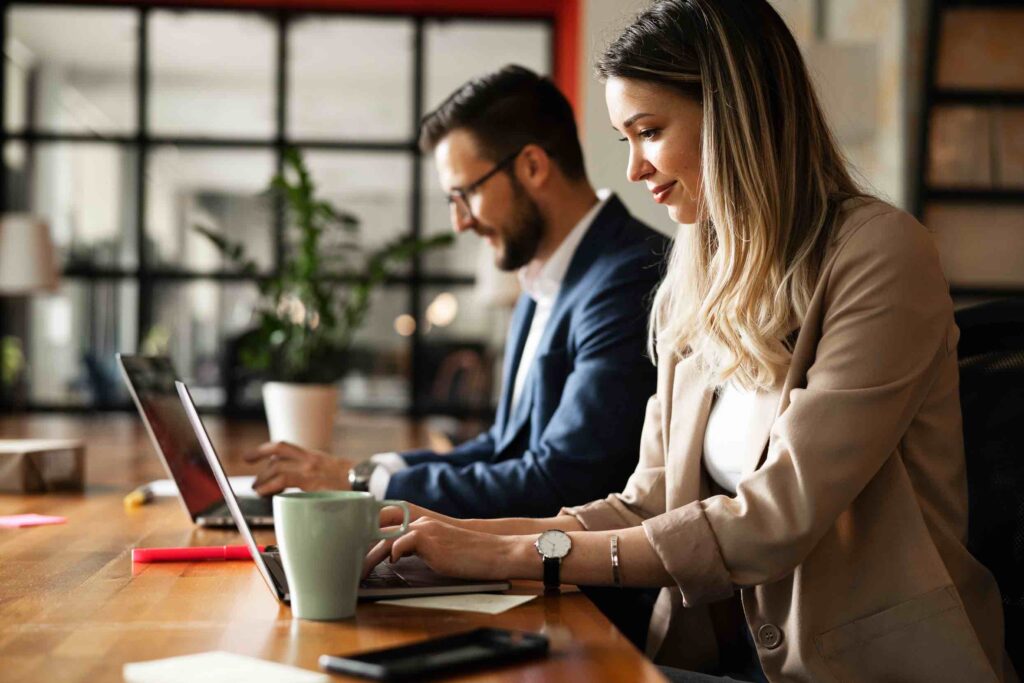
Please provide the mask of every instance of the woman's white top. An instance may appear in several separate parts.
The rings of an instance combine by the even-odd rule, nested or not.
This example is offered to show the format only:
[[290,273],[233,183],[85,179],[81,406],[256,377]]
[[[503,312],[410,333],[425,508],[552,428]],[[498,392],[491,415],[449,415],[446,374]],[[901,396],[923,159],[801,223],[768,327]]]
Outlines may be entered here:
[[713,481],[730,493],[735,493],[737,485],[744,475],[743,468],[750,463],[752,445],[760,444],[762,449],[767,442],[781,395],[781,387],[765,392],[749,391],[729,381],[718,391],[710,413],[705,433],[703,458],[705,467]]

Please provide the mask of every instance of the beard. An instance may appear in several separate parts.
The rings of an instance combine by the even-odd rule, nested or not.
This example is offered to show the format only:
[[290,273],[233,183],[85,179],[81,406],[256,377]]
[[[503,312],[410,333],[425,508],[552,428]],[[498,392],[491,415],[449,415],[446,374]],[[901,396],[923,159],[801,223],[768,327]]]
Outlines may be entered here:
[[513,193],[513,206],[508,224],[509,228],[501,238],[502,248],[495,254],[495,265],[503,271],[514,271],[524,266],[534,258],[546,228],[546,224],[538,206],[528,195],[514,176],[510,176],[512,181]]

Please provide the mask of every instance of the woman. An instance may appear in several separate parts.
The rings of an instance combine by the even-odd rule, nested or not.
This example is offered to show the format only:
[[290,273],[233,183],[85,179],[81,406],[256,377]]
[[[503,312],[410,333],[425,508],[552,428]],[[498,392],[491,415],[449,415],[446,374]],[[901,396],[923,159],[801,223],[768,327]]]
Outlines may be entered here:
[[[660,372],[657,394],[649,400],[639,464],[623,492],[542,520],[455,520],[421,510],[409,534],[372,552],[369,561],[415,553],[441,573],[488,578],[541,578],[536,535],[554,528],[567,532],[571,547],[560,562],[561,581],[586,585],[662,586],[649,631],[648,651],[660,664],[773,681],[1016,681],[1003,651],[1001,605],[994,579],[965,550],[966,493],[952,305],[933,245],[925,229],[905,213],[860,193],[851,180],[814,96],[798,48],[783,22],[764,0],[663,0],[644,12],[608,49],[599,64],[612,123],[629,146],[628,178],[644,184],[682,227],[654,305],[650,342]],[[664,670],[675,680],[711,680],[673,668]]]

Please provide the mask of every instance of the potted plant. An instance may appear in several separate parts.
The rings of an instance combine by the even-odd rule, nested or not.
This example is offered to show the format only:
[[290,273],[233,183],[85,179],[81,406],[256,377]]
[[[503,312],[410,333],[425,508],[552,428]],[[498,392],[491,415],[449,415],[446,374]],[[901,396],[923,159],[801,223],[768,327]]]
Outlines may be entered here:
[[[338,397],[337,383],[346,369],[346,357],[356,332],[365,320],[373,290],[399,265],[421,252],[450,244],[453,235],[445,234],[423,239],[404,236],[368,253],[359,242],[360,219],[317,197],[314,183],[298,149],[285,150],[283,172],[273,178],[268,192],[282,197],[286,211],[284,259],[276,273],[259,279],[260,301],[253,315],[256,326],[239,341],[240,363],[269,377],[262,390],[272,440],[287,440],[311,448],[326,450],[329,446]],[[244,246],[200,225],[194,228],[213,243],[229,263],[249,276],[258,277],[256,263],[247,256]]]

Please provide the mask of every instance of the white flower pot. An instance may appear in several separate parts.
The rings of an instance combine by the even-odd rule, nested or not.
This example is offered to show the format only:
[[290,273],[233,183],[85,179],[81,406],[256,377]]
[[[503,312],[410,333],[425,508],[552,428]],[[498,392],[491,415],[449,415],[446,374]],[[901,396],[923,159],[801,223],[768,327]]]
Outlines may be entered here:
[[271,441],[287,441],[306,448],[329,452],[338,402],[339,389],[337,385],[298,384],[278,382],[268,382],[263,385],[263,397]]

